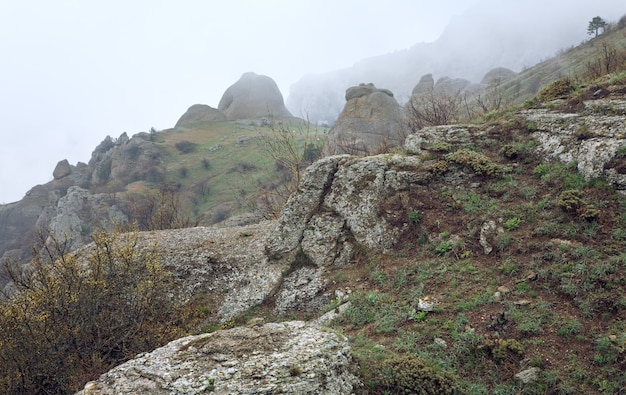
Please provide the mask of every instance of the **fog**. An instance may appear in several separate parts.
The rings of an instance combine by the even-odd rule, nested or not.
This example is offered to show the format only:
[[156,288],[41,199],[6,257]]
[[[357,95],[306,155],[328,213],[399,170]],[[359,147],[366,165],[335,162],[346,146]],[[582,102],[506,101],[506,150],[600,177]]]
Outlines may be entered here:
[[[59,160],[67,159],[73,164],[89,161],[92,150],[104,137],[172,127],[190,105],[200,103],[216,107],[223,92],[246,71],[272,76],[286,98],[291,86],[305,75],[349,68],[364,58],[405,50],[417,44],[437,41],[452,22],[463,29],[491,29],[506,14],[526,23],[515,24],[523,30],[549,26],[550,35],[540,42],[511,44],[516,47],[531,45],[541,48],[548,57],[561,47],[577,44],[586,37],[586,22],[597,14],[610,21],[618,19],[626,10],[622,0],[594,0],[574,5],[571,1],[527,1],[520,5],[491,0],[458,0],[420,1],[412,0],[364,1],[350,0],[192,1],[122,0],[92,1],[0,0],[0,204],[18,200],[34,185],[51,181],[53,168]],[[508,32],[506,40],[524,37],[526,30]],[[573,24],[580,27],[580,33],[571,33]]]

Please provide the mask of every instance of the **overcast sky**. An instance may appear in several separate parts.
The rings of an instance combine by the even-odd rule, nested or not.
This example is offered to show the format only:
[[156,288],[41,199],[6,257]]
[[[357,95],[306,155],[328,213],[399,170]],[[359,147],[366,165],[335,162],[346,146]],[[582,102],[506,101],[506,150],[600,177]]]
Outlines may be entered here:
[[[454,15],[461,14],[480,0],[262,0],[215,1],[203,0],[0,0],[0,190],[0,204],[19,200],[31,186],[51,181],[53,168],[59,160],[68,159],[70,163],[87,162],[95,146],[107,136],[117,137],[125,131],[130,135],[152,128],[162,129],[171,128],[190,105],[200,103],[216,107],[224,91],[245,72],[251,71],[273,77],[286,99],[290,85],[307,73],[318,73],[348,67],[364,58],[404,49],[417,43],[435,41]],[[553,0],[567,8],[577,2]]]

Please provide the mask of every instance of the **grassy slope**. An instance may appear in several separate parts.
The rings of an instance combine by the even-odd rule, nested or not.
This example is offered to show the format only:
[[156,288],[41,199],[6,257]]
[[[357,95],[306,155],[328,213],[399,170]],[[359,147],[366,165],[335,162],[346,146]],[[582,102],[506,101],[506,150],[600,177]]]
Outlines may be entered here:
[[[156,142],[163,145],[167,151],[166,172],[168,181],[180,186],[180,199],[193,211],[194,216],[202,216],[204,224],[217,222],[225,216],[252,211],[256,208],[257,195],[265,184],[279,182],[283,176],[276,170],[275,161],[264,147],[261,136],[272,136],[272,128],[246,125],[234,122],[213,122],[188,129],[169,129],[158,133]],[[183,153],[175,147],[180,141],[188,141],[197,145],[193,152]],[[128,188],[133,191],[149,189],[159,185],[142,182]],[[295,122],[291,127],[298,132],[303,132],[302,122]],[[326,130],[317,127],[313,132],[324,136]],[[240,138],[247,138],[244,144],[237,143]]]
[[[349,337],[365,384],[360,393],[402,393],[397,386],[386,386],[393,375],[387,360],[403,367],[413,357],[419,357],[428,367],[428,376],[452,377],[464,394],[613,394],[626,392],[626,196],[618,193],[602,179],[585,181],[573,165],[546,163],[534,153],[528,124],[513,110],[506,110],[482,126],[483,138],[470,148],[489,157],[494,163],[509,167],[511,171],[501,177],[474,174],[461,166],[452,169],[448,175],[435,178],[429,186],[429,194],[414,194],[406,209],[406,222],[411,225],[392,253],[383,254],[363,250],[348,267],[335,268],[328,278],[330,285],[326,292],[351,290],[351,306],[333,327]],[[589,99],[597,89],[613,92],[613,98],[624,98],[626,74],[623,70],[613,75],[581,84],[560,104],[569,112],[581,98]],[[586,204],[600,211],[595,219],[585,219],[560,207],[559,199],[565,190],[579,190]],[[479,242],[480,227],[488,219],[495,219],[501,231],[493,241],[494,251],[486,256]],[[534,367],[540,369],[535,383],[522,384],[513,377],[517,372]],[[434,312],[419,312],[418,299],[430,295],[440,302]],[[469,174],[464,187],[456,188],[448,177],[459,172]],[[267,314],[272,321],[270,305],[241,317],[240,324],[251,314]],[[414,370],[401,372],[403,379],[415,382],[419,380]],[[516,157],[507,157],[502,149],[505,145],[517,152]],[[435,160],[445,153],[431,152]]]
[[584,78],[588,71],[587,64],[603,58],[603,45],[605,44],[620,51],[626,49],[626,28],[614,30],[583,43],[578,46],[563,51],[557,55],[523,71],[513,79],[502,84],[502,90],[506,99],[510,102],[519,104],[532,97],[539,91],[555,80],[566,77],[577,79]]

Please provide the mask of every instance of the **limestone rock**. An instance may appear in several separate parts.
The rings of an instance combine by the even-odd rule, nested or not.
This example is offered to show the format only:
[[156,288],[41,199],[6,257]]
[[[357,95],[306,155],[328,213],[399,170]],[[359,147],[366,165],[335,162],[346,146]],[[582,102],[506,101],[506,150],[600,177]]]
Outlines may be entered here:
[[296,258],[296,253],[302,253],[308,260],[308,265],[289,274],[277,294],[276,312],[283,312],[291,308],[314,308],[327,301],[328,296],[321,293],[324,287],[323,274],[331,268],[344,265],[348,263],[357,244],[376,250],[383,251],[390,249],[404,229],[398,222],[407,217],[405,211],[397,212],[391,209],[391,201],[396,202],[408,201],[411,189],[417,194],[419,186],[426,184],[425,175],[417,171],[421,165],[420,159],[414,156],[382,155],[361,158],[342,155],[328,157],[316,162],[306,170],[301,187],[288,201],[274,229],[268,236],[265,248],[270,261],[291,264]]
[[177,128],[188,128],[193,127],[210,122],[226,121],[226,116],[218,110],[207,105],[199,104],[194,104],[180,117],[175,126]]
[[53,178],[56,179],[60,179],[65,177],[71,174],[72,170],[70,165],[67,159],[58,162],[53,172]]
[[285,108],[283,97],[277,85],[270,77],[249,72],[243,74],[240,79],[226,90],[221,99],[218,106],[218,110],[224,114],[228,120],[249,119],[253,119],[263,117],[288,118],[292,117],[291,113]]
[[378,89],[372,84],[362,84],[358,86],[349,88],[346,92],[346,103],[334,126],[331,128],[324,151],[327,154],[356,153],[369,153],[383,146],[398,146],[403,142],[407,127],[407,118],[404,110],[393,97],[392,93],[385,89]]
[[60,240],[65,240],[68,248],[72,251],[83,245],[88,239],[92,231],[96,229],[103,229],[112,232],[115,224],[123,222],[127,220],[126,216],[116,205],[111,203],[109,194],[91,194],[88,190],[72,185],[64,196],[60,198],[50,216],[48,227],[51,233]]
[[97,380],[87,383],[79,395],[96,394],[199,394],[203,393],[232,394],[351,394],[360,381],[352,372],[354,368],[350,353],[350,347],[347,338],[300,321],[272,323],[250,328],[242,327],[178,339],[152,352],[140,355],[104,374]]
[[[545,110],[530,110],[526,112],[527,121],[533,125],[536,130],[531,136],[541,144],[536,148],[538,152],[547,158],[557,160],[563,163],[577,163],[578,170],[587,180],[604,175],[616,188],[621,189],[626,184],[609,165],[612,159],[616,157],[617,150],[623,146],[626,133],[626,121],[622,115],[605,115],[607,103],[596,103],[601,101],[596,99],[595,103],[584,103],[588,112],[581,114],[568,114],[553,112]],[[610,105],[619,112],[621,102],[626,108],[626,101],[614,101]]]
[[404,149],[412,154],[419,154],[438,143],[445,143],[451,145],[464,145],[470,143],[472,138],[472,128],[468,126],[454,125],[443,125],[423,128],[412,134],[408,135],[404,143]]

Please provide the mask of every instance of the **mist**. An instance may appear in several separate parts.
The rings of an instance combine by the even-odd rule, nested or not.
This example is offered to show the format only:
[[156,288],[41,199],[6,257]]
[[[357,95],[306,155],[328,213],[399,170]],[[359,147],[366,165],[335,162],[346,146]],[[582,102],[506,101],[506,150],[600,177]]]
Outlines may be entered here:
[[[350,74],[349,70],[359,70],[377,56],[394,53],[401,57],[417,46],[432,48],[448,40],[447,57],[429,59],[426,51],[410,66],[413,78],[418,78],[423,69],[436,75],[458,73],[450,77],[475,78],[481,68],[444,70],[442,65],[450,65],[455,51],[465,50],[470,46],[457,37],[474,37],[472,44],[485,43],[484,47],[474,47],[478,57],[515,69],[526,66],[586,39],[587,22],[596,14],[609,21],[617,20],[626,10],[622,1],[605,0],[575,4],[565,1],[528,1],[521,5],[485,0],[452,0],[433,2],[405,0],[375,1],[291,1],[287,0],[212,2],[192,0],[174,2],[158,1],[34,1],[0,2],[0,119],[2,142],[0,146],[0,204],[18,200],[34,185],[50,181],[56,162],[67,158],[71,163],[87,162],[95,146],[106,137],[172,127],[190,105],[200,103],[216,107],[223,92],[248,70],[273,77],[287,100],[291,87],[305,75],[322,77],[338,69],[345,76],[333,89],[341,91],[346,83],[370,82],[366,72]],[[395,71],[384,64],[377,66],[378,84],[393,84],[388,77]],[[399,91],[400,86],[381,86]]]

